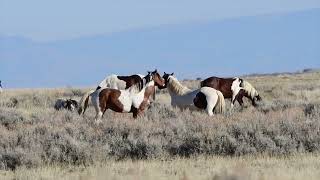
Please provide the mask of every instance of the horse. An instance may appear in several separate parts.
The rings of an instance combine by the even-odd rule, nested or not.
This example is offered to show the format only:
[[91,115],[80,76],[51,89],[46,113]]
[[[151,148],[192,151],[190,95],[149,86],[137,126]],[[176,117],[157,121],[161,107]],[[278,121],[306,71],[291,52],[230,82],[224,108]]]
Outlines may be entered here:
[[205,109],[208,115],[212,117],[214,110],[218,113],[223,113],[225,110],[225,103],[223,95],[220,91],[216,90],[213,88],[207,87],[203,87],[199,89],[195,90],[192,90],[184,86],[174,77],[174,73],[170,74],[164,73],[163,77],[165,81],[165,86],[160,88],[160,89],[167,88],[171,97],[171,105],[175,107],[178,107],[182,109],[186,108],[190,108],[192,109],[195,107],[201,109]]
[[256,101],[261,101],[262,99],[256,89],[248,82],[243,80],[243,79],[235,77],[236,78],[221,78],[213,76],[201,81],[200,86],[203,87],[211,87],[220,91],[223,93],[224,97],[228,99],[231,98],[231,106],[233,107],[235,101],[238,101],[241,106],[243,105],[243,98],[244,96],[250,99],[252,103],[253,106],[257,106]]
[[106,77],[106,78],[101,81],[96,89],[96,90],[105,88],[109,88],[121,90],[122,89],[126,89],[130,88],[133,84],[136,84],[140,82],[144,76],[145,75],[137,74],[129,76],[121,76],[113,74]]
[[70,99],[57,99],[57,100],[54,106],[55,109],[58,110],[66,109],[70,111],[73,111],[78,108],[78,102],[76,100]]
[[[136,74],[128,76],[121,76],[114,74],[108,76],[100,82],[96,89],[97,90],[107,88],[122,90],[130,88],[131,86],[140,82],[144,76],[145,75],[140,74]],[[87,96],[94,92],[94,90],[90,90],[83,95],[86,96]],[[152,97],[153,101],[155,100],[156,90],[155,88],[154,90],[155,92],[154,92]],[[156,69],[155,71],[157,71]]]
[[[144,111],[150,104],[150,99],[149,101],[150,96],[154,93],[155,86],[162,87],[166,84],[157,71],[153,72],[147,72],[149,74],[142,78],[141,81],[133,85],[129,88],[124,90],[120,90],[109,88],[100,89],[96,90],[88,96],[84,96],[80,102],[79,114],[84,114],[85,110],[88,104],[84,102],[88,101],[89,96],[92,96],[91,100],[96,110],[96,114],[95,118],[97,122],[99,121],[108,108],[116,112],[123,113],[133,113],[133,118],[135,119],[144,112]],[[82,106],[85,109],[82,112]]]
[[[78,109],[78,113],[81,114],[83,114],[86,110],[85,106],[86,107],[87,107],[89,102],[89,98],[91,97],[91,94],[100,89],[111,88],[111,89],[124,90],[129,88],[133,85],[139,83],[140,83],[144,76],[140,74],[135,74],[137,75],[125,76],[111,75],[106,78],[102,81],[101,82],[96,89],[97,90],[91,90],[85,93],[81,99],[80,102],[80,108]],[[154,88],[154,92],[152,94],[153,101],[155,100],[156,88]],[[148,72],[148,74],[153,73],[157,73],[157,68],[156,70],[152,72]]]
[[0,95],[3,91],[2,86],[2,81],[0,79]]

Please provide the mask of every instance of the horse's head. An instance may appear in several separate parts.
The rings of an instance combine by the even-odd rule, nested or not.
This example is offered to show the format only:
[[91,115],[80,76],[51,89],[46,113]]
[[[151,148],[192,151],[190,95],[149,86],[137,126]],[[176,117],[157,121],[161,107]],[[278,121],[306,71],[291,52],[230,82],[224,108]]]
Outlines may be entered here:
[[167,88],[167,85],[169,81],[171,75],[172,77],[174,74],[175,73],[167,74],[165,71],[164,74],[162,78],[164,79],[165,83],[166,84],[162,87],[160,88],[159,86],[159,89],[162,89]]
[[165,81],[160,75],[157,70],[156,70],[152,72],[148,72],[148,76],[149,74],[152,78],[152,80],[154,80],[156,87],[157,85],[159,89],[163,88],[165,85]]
[[246,81],[244,81],[240,84],[242,84],[242,86],[246,93],[248,98],[251,99],[252,103],[252,105],[256,106],[256,104],[257,106],[256,101],[261,101],[262,99],[259,94],[257,90],[248,82]]
[[260,95],[259,94],[255,97],[257,101],[261,101],[262,99]]
[[69,110],[72,111],[74,111],[77,107],[78,109],[78,105],[77,101],[71,99],[67,99],[65,102],[64,107]]

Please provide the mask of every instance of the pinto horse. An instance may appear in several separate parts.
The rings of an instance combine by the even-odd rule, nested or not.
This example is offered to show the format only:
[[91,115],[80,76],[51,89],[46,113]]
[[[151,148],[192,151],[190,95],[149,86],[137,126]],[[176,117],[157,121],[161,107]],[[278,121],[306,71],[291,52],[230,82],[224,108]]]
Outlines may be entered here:
[[[133,85],[129,89],[123,90],[119,90],[110,88],[100,89],[97,90],[91,94],[92,98],[91,99],[96,111],[96,120],[99,121],[107,109],[110,109],[116,112],[125,113],[133,113],[133,118],[137,118],[149,106],[150,102],[149,98],[154,92],[155,86],[161,87],[166,84],[157,71],[149,72],[148,75],[141,79],[141,81]],[[87,104],[82,98],[80,108],[84,107],[86,109]],[[79,115],[83,111],[79,109]],[[89,99],[89,96],[84,98]]]
[[252,103],[253,106],[257,106],[256,101],[260,101],[262,99],[257,91],[250,83],[239,78],[225,78],[213,77],[215,76],[207,78],[200,83],[201,87],[211,87],[216,89],[222,92],[225,98],[231,98],[231,106],[233,106],[236,100],[237,101],[238,101],[241,106],[243,105],[243,98],[244,96],[250,99]]
[[2,81],[0,79],[0,93],[4,92],[3,91],[2,86]]
[[163,77],[165,81],[165,86],[160,88],[160,89],[167,88],[171,97],[171,105],[174,106],[181,108],[189,108],[194,109],[192,108],[196,107],[200,109],[205,109],[209,116],[212,116],[214,111],[221,113],[225,111],[225,103],[223,95],[220,91],[216,90],[213,88],[207,87],[203,87],[199,89],[195,90],[192,90],[184,86],[173,76],[174,74],[170,74],[164,73]]

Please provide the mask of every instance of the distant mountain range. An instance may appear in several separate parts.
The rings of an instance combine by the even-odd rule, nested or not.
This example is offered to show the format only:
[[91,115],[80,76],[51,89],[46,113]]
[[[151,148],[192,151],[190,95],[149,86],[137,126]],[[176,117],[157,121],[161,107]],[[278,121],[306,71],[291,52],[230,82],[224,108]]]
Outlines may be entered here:
[[89,37],[45,43],[37,43],[25,38],[0,36],[0,78],[3,82],[3,86],[12,87],[44,87],[69,86],[84,86],[96,84],[107,75],[112,73],[123,74],[143,73],[158,67],[159,71],[175,72],[179,79],[203,77],[214,75],[223,76],[232,76],[244,74],[294,71],[311,67],[320,67],[320,8],[296,13],[246,17],[215,22],[169,25],[146,29]]

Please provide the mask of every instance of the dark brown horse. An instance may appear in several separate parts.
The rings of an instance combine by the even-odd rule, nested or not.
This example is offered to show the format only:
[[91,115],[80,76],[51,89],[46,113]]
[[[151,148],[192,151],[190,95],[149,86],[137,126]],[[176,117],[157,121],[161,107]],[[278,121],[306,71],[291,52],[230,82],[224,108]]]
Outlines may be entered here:
[[[139,82],[135,84],[128,89],[124,90],[120,90],[108,88],[102,89],[97,90],[91,94],[92,98],[91,99],[96,111],[96,120],[100,121],[101,118],[107,109],[110,109],[116,112],[125,113],[125,112],[129,113],[133,113],[133,117],[136,118],[143,113],[145,109],[149,106],[150,102],[149,98],[153,95],[155,86],[163,87],[166,84],[157,71],[153,72],[149,72],[147,76],[146,76]],[[86,101],[81,100],[80,108],[84,104],[84,108],[85,110],[88,103],[82,103]]]
[[[262,99],[257,91],[251,84],[244,80],[239,78],[221,78],[212,76],[204,80],[200,83],[201,87],[211,87],[218,90],[222,92],[225,98],[232,98],[232,105],[234,105],[235,101],[238,101],[241,106],[243,105],[243,97],[248,97],[251,101],[253,106],[257,106],[256,101],[260,101]],[[238,79],[240,83],[241,84],[236,83]],[[238,92],[234,92],[237,91],[238,89]]]
[[54,107],[57,111],[58,110],[66,109],[70,111],[74,111],[74,110],[78,109],[78,102],[76,100],[70,99],[58,99],[55,104]]

